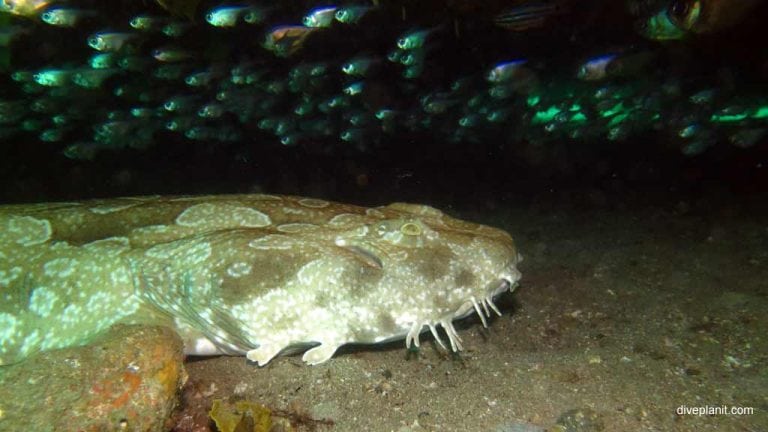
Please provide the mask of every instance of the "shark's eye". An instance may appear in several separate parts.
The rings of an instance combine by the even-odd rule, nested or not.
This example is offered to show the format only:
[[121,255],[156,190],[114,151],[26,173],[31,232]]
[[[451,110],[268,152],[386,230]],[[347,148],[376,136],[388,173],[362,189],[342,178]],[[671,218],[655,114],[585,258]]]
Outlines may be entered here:
[[407,219],[390,219],[379,222],[372,231],[379,238],[385,242],[396,246],[407,247],[420,247],[424,245],[426,241],[432,238],[430,229],[420,221],[411,218]]
[[402,233],[409,236],[417,236],[421,234],[422,234],[422,230],[420,226],[416,224],[411,222],[407,222],[401,226],[400,231]]

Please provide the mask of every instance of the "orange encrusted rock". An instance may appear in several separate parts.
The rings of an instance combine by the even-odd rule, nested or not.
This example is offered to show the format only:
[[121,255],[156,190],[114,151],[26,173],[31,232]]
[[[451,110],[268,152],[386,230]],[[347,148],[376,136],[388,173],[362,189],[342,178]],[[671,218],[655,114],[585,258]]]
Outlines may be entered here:
[[171,328],[159,326],[116,325],[85,346],[40,352],[19,363],[0,369],[0,430],[59,431],[165,431],[165,423],[177,401],[177,392],[187,377],[183,366],[182,341]]

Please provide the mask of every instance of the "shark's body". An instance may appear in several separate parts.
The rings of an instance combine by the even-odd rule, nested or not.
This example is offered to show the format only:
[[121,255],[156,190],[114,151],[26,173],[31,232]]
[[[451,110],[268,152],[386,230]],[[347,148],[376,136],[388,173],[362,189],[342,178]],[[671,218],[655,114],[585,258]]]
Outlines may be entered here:
[[405,337],[407,345],[417,344],[420,332],[443,325],[454,351],[462,348],[451,322],[476,310],[484,321],[495,295],[514,287],[520,275],[516,267],[520,259],[511,237],[504,231],[455,219],[429,206],[398,203],[372,209],[300,197],[261,195],[227,195],[190,197],[142,197],[67,203],[0,206],[0,365],[16,362],[37,351],[82,344],[115,323],[132,322],[170,325],[183,337],[188,354],[243,354],[263,366],[279,353],[313,346],[302,358],[310,364],[325,362],[344,343],[374,343]]

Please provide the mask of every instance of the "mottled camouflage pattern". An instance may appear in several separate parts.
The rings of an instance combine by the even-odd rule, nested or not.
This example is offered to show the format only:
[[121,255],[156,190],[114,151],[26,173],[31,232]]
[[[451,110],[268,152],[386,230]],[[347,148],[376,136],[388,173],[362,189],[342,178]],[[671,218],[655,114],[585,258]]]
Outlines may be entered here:
[[443,325],[454,351],[462,348],[451,321],[477,310],[484,322],[495,295],[514,287],[520,276],[516,266],[520,259],[511,237],[504,231],[452,218],[429,206],[398,203],[376,208],[365,208],[308,198],[264,195],[227,195],[188,197],[142,197],[67,203],[0,206],[0,365],[19,361],[36,351],[87,343],[88,339],[117,322],[164,324],[174,327],[184,339],[188,354],[243,354],[263,366],[279,353],[311,347],[302,358],[311,365],[326,361],[344,343],[373,343],[405,337],[407,345],[418,344],[418,335],[427,328],[437,336],[435,325]]

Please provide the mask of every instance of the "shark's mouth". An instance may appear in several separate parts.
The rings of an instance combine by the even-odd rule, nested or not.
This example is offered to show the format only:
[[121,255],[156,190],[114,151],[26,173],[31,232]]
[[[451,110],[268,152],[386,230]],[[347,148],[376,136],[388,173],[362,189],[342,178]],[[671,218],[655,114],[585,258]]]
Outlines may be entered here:
[[492,300],[495,296],[508,290],[512,290],[516,284],[517,280],[514,276],[509,278],[501,278],[497,283],[491,284],[492,288],[488,289],[485,297],[478,299],[473,296],[471,297],[452,313],[448,314],[437,321],[431,321],[427,320],[414,322],[406,336],[406,346],[409,347],[413,345],[419,348],[419,336],[424,326],[428,327],[436,342],[443,348],[447,350],[447,346],[443,341],[437,330],[436,326],[439,325],[443,327],[449,339],[452,352],[463,350],[462,341],[452,323],[453,320],[463,318],[475,312],[478,314],[484,327],[488,328],[487,318],[491,316],[491,310],[501,317],[501,312]]

